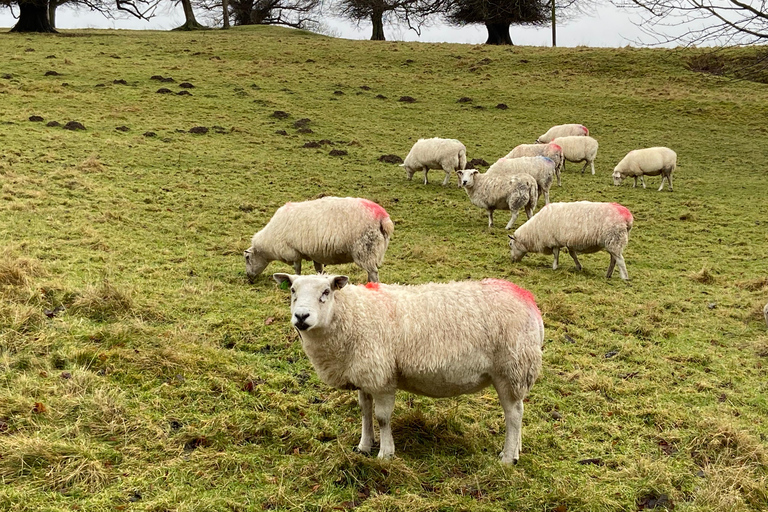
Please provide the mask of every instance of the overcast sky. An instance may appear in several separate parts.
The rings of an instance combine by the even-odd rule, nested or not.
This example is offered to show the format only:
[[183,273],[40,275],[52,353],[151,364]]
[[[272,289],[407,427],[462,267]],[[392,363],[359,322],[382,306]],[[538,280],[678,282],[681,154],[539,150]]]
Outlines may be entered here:
[[[650,41],[633,22],[640,21],[635,13],[606,4],[599,7],[590,15],[583,15],[564,24],[559,24],[557,34],[558,46],[586,46],[619,47],[636,44],[637,40]],[[79,28],[102,28],[167,30],[183,24],[182,6],[172,6],[172,2],[167,2],[167,6],[150,22],[129,18],[113,20],[92,12],[76,11],[63,7],[57,10],[57,27],[62,29]],[[399,40],[433,42],[483,43],[487,35],[484,26],[478,25],[461,28],[439,25],[422,29],[421,36],[403,27],[385,25],[385,34],[388,40]],[[550,27],[534,28],[512,26],[511,33],[513,42],[518,45],[551,46]],[[355,25],[344,20],[332,19],[327,23],[336,36],[352,39],[369,39],[371,32],[370,24]],[[9,9],[0,9],[0,27],[11,27],[16,23]]]

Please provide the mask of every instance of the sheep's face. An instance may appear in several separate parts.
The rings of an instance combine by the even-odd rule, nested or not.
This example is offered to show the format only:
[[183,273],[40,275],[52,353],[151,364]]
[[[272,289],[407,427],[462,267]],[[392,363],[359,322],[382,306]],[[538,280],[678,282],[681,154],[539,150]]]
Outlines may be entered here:
[[244,251],[244,255],[246,268],[246,273],[249,281],[253,281],[265,269],[269,262],[262,257],[259,253],[254,253],[253,248],[249,248],[248,250]]
[[525,255],[527,251],[523,245],[512,235],[508,235],[509,239],[509,245],[511,252],[511,258],[513,262],[517,262],[521,260]]
[[333,315],[334,294],[348,283],[348,277],[322,274],[302,276],[277,273],[272,276],[281,287],[290,287],[291,295],[291,323],[300,331],[307,331],[328,326]]
[[613,181],[613,182],[615,186],[619,186],[620,185],[622,180],[622,176],[620,172],[618,170],[614,170],[613,175],[612,173]]
[[466,169],[464,170],[456,170],[459,180],[458,178],[459,187],[469,187],[471,188],[474,184],[474,178],[479,172],[474,169]]

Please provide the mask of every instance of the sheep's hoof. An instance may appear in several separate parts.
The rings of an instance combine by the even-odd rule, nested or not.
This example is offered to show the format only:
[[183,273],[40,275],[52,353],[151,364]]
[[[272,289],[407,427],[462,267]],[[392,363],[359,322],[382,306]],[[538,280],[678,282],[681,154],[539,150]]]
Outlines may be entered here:
[[355,454],[356,453],[369,456],[371,455],[371,446],[366,449],[359,446],[355,446],[352,450]]
[[394,453],[384,453],[380,451],[377,457],[378,459],[385,460],[392,460],[394,457]]

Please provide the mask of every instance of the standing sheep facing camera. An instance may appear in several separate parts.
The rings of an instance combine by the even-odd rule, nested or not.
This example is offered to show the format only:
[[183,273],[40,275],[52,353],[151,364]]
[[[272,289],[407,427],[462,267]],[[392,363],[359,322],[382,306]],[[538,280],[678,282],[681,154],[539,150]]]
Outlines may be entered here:
[[493,213],[495,209],[510,210],[512,215],[505,229],[511,229],[514,225],[519,214],[520,209],[524,207],[529,220],[533,215],[538,198],[538,187],[534,178],[528,174],[508,175],[495,175],[481,174],[475,169],[457,170],[460,187],[464,188],[473,205],[487,209],[489,222],[488,227],[493,227]]
[[451,174],[456,170],[465,169],[467,161],[466,156],[466,148],[463,143],[455,139],[429,138],[431,139],[420,139],[415,143],[402,164],[407,173],[407,179],[411,180],[415,172],[424,170],[424,185],[428,183],[427,174],[430,169],[443,169],[445,173],[445,178],[442,184],[444,186],[448,184]]
[[362,414],[362,433],[358,451],[370,453],[374,439],[373,414],[378,421],[380,429],[379,459],[393,457],[395,449],[391,426],[391,419],[397,389],[436,398],[449,397],[478,392],[491,385],[496,389],[505,416],[506,436],[501,458],[502,463],[516,463],[520,457],[523,401],[539,375],[541,369],[544,328],[540,312],[531,293],[507,281],[496,279],[406,286],[369,283],[364,286],[349,285],[347,276],[320,275],[304,276],[273,274],[279,285],[291,283],[291,323],[298,330],[304,350],[322,381],[335,388],[357,390]]
[[634,177],[634,183],[633,188],[637,186],[637,179],[640,178],[643,188],[647,188],[644,181],[644,175],[655,176],[662,174],[661,184],[658,191],[663,189],[665,178],[668,182],[670,191],[673,191],[672,174],[676,167],[677,154],[671,149],[664,147],[653,147],[649,148],[641,149],[631,151],[618,163],[614,170],[612,177],[613,177],[614,185],[619,186],[623,178]]
[[545,204],[549,204],[549,191],[556,175],[556,165],[551,159],[540,156],[535,157],[501,158],[491,165],[486,173],[488,175],[503,175],[526,174],[531,175],[536,181],[538,188],[538,193],[539,197],[544,196]]
[[622,253],[628,242],[629,234],[633,224],[633,216],[627,208],[617,203],[607,203],[580,201],[567,203],[551,203],[543,208],[533,217],[516,230],[509,238],[512,260],[518,262],[529,252],[548,254],[554,254],[553,270],[558,268],[560,247],[567,248],[578,270],[582,269],[576,253],[591,253],[606,249],[611,258],[606,277],[610,278],[617,263],[621,278],[627,281],[628,275]]
[[594,138],[587,136],[570,136],[556,138],[553,142],[562,148],[564,159],[571,162],[577,163],[584,162],[581,172],[583,173],[588,165],[590,165],[592,176],[595,172],[594,162],[598,149],[598,143]]
[[555,167],[558,186],[561,186],[561,172],[564,162],[563,150],[559,145],[552,143],[546,144],[522,144],[517,146],[503,158],[513,158],[543,156],[550,159],[555,163]]
[[250,248],[244,252],[247,276],[251,281],[262,272],[271,261],[278,260],[293,265],[296,273],[301,274],[302,260],[312,260],[317,272],[323,272],[323,265],[349,263],[353,262],[368,272],[368,281],[378,282],[378,268],[381,264],[395,227],[385,209],[373,202],[362,198],[323,197],[319,199],[302,202],[290,202],[279,208],[265,227],[253,236]]
[[536,141],[536,143],[543,144],[550,143],[555,139],[560,137],[575,136],[589,136],[589,130],[584,126],[580,124],[564,124],[562,125],[557,125],[552,127],[544,134],[540,136]]

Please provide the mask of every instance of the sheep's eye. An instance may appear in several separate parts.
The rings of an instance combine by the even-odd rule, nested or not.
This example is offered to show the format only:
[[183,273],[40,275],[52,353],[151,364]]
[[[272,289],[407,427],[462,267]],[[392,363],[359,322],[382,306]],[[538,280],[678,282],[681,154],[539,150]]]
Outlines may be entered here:
[[327,289],[322,292],[322,293],[319,300],[320,300],[321,303],[324,303],[327,299],[330,294],[330,289]]
[[292,288],[290,290],[292,294],[295,294],[295,290],[296,289]]

